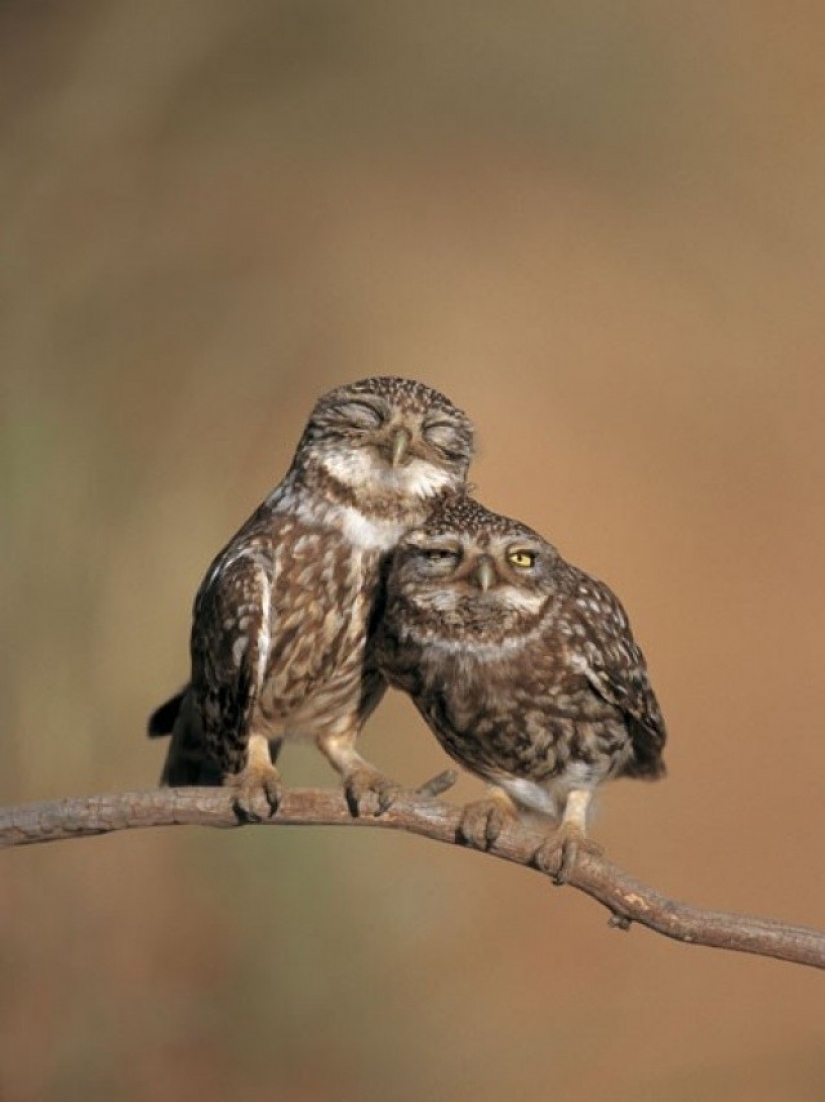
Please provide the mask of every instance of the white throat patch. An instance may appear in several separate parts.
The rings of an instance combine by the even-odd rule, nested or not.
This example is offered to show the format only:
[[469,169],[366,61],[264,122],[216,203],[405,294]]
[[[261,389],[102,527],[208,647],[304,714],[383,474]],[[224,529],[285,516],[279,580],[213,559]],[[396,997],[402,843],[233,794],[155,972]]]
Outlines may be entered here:
[[395,547],[406,531],[407,526],[397,520],[375,519],[368,517],[352,506],[339,506],[334,509],[340,521],[342,530],[346,538],[354,547],[364,551],[388,551]]
[[[483,602],[489,605],[494,604],[503,610],[516,610],[538,615],[544,605],[546,597],[539,593],[530,591],[522,591],[511,585],[503,585],[497,590],[488,594],[485,599],[479,595],[475,600],[479,605]],[[443,612],[454,611],[466,602],[467,598],[459,589],[446,587],[434,593],[427,593],[427,607]]]
[[322,459],[322,467],[334,480],[361,493],[372,483],[382,492],[390,492],[406,497],[430,498],[456,482],[455,476],[425,460],[414,458],[404,466],[395,468],[389,466],[365,448],[330,449]]

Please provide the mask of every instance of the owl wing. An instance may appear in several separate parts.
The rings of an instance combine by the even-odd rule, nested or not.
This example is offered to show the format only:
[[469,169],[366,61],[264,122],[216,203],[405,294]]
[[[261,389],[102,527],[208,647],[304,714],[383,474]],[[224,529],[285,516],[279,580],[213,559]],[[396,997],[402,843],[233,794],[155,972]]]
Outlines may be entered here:
[[580,626],[573,636],[582,671],[595,692],[625,715],[635,752],[635,762],[627,771],[637,775],[656,776],[664,772],[661,755],[666,739],[666,729],[659,705],[652,688],[643,654],[633,638],[626,612],[615,594],[604,583],[580,573],[576,587],[574,599],[575,609],[574,621]]
[[270,646],[270,600],[276,573],[276,550],[283,521],[279,516],[259,510],[215,559],[195,598],[191,639],[192,673],[191,689],[202,726],[206,748],[226,770],[235,771],[241,767],[253,711],[265,678]]

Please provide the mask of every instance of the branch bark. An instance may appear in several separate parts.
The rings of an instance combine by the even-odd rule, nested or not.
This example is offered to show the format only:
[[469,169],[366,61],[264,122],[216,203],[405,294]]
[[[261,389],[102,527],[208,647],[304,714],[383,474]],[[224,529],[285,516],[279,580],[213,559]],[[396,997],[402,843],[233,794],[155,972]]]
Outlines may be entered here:
[[[568,884],[603,904],[610,912],[610,924],[627,930],[633,922],[681,942],[742,952],[825,969],[825,932],[772,919],[701,909],[670,898],[635,879],[602,857],[581,851],[569,873]],[[231,789],[219,788],[186,788],[102,795],[0,808],[0,847],[34,844],[140,828],[183,825],[235,828],[243,825],[233,808]],[[333,825],[406,831],[439,842],[461,845],[458,832],[461,808],[436,797],[453,782],[446,773],[416,792],[403,790],[387,812],[379,816],[353,817],[340,789],[289,789],[275,816],[259,825]],[[488,854],[529,868],[541,837],[521,826],[506,826]]]

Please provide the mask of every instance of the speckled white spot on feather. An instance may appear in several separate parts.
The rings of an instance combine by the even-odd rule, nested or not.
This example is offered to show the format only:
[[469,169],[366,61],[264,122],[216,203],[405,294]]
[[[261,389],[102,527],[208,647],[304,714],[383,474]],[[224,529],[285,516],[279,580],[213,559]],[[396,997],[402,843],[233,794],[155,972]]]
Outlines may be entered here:
[[259,692],[264,685],[268,663],[270,644],[270,630],[269,626],[271,594],[271,583],[268,574],[262,570],[258,570],[256,576],[261,588],[261,607],[263,611],[258,639],[258,657],[256,673],[256,682]]

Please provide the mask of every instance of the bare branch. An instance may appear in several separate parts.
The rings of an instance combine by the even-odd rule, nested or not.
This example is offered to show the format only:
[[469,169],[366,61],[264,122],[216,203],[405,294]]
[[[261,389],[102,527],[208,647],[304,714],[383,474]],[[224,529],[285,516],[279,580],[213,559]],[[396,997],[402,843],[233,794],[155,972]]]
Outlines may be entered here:
[[[688,943],[754,954],[825,969],[825,932],[753,916],[704,910],[676,901],[639,882],[600,856],[582,851],[569,874],[569,884],[602,903],[611,913],[610,924],[625,929],[635,922],[661,934]],[[147,827],[194,825],[229,828],[242,826],[233,807],[231,790],[218,788],[187,788],[81,797],[0,809],[0,847],[40,843]],[[442,774],[416,792],[402,791],[388,812],[378,817],[352,817],[340,789],[289,789],[276,815],[261,825],[333,825],[400,830],[441,842],[460,845],[458,830],[461,808],[434,798],[454,782],[454,775]],[[489,854],[530,868],[541,837],[515,824],[504,828]]]

